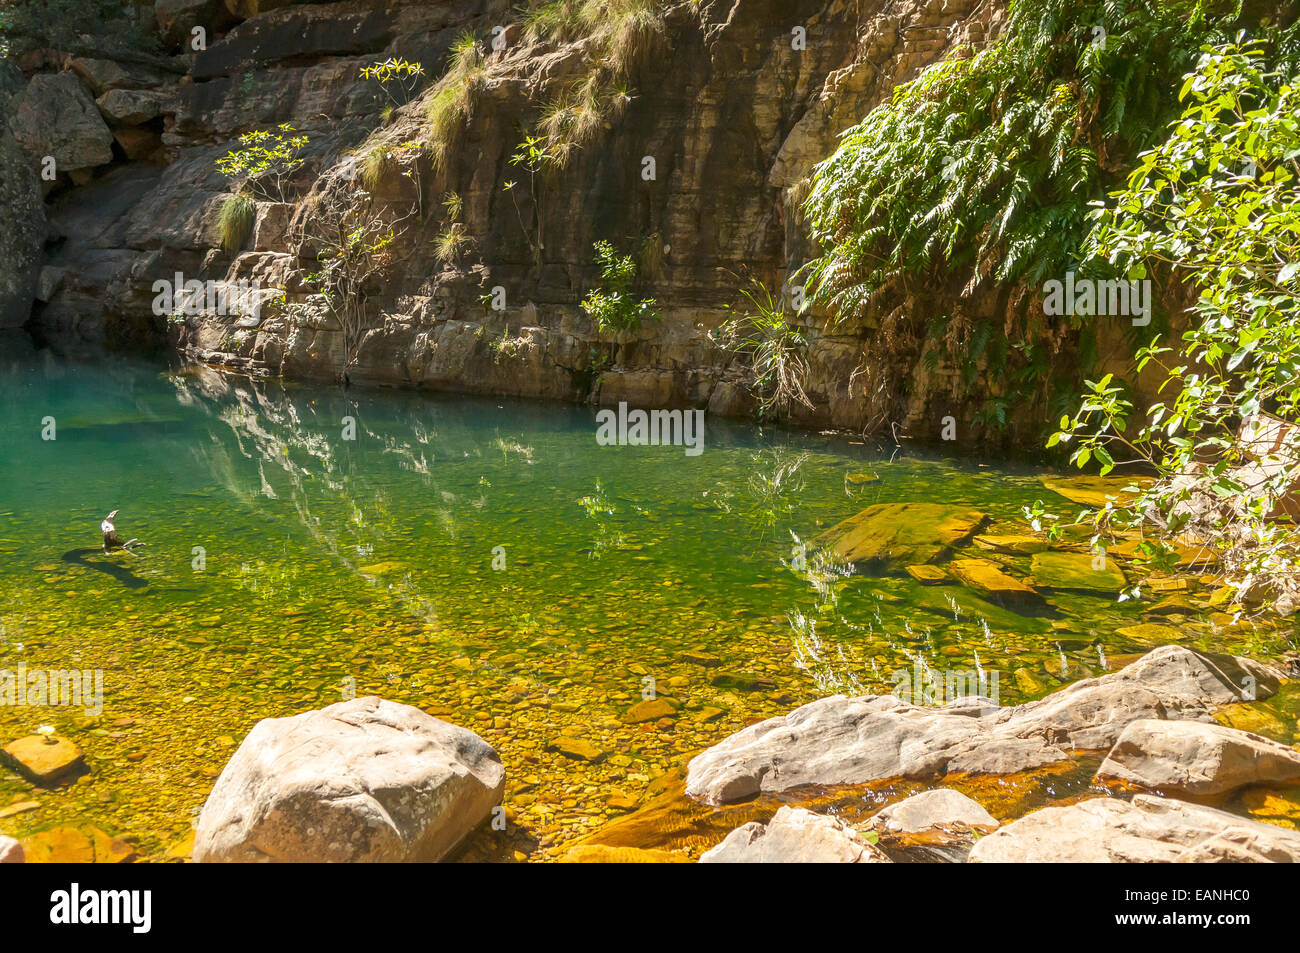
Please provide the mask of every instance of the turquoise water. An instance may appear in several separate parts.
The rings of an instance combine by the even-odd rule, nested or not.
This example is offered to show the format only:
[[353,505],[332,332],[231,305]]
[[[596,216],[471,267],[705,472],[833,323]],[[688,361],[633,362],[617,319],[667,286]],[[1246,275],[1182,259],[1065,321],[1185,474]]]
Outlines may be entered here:
[[[669,769],[743,725],[831,691],[887,691],[905,668],[996,673],[1003,704],[1040,693],[1148,647],[1114,630],[1143,620],[1139,607],[1104,596],[1053,594],[1045,604],[1019,612],[982,602],[958,585],[928,587],[901,575],[849,575],[815,560],[802,572],[800,542],[875,502],[969,503],[1015,533],[1021,506],[1042,498],[1062,513],[1078,508],[1044,489],[1034,468],[979,464],[888,450],[840,436],[794,433],[708,419],[703,454],[689,457],[681,447],[600,447],[593,408],[278,384],[202,370],[119,364],[110,369],[52,365],[13,371],[0,382],[0,665],[103,670],[104,711],[0,707],[0,732],[7,741],[49,725],[84,748],[87,772],[48,791],[0,772],[0,831],[23,835],[61,823],[93,824],[130,840],[148,857],[183,839],[216,774],[253,723],[369,692],[408,702],[477,730],[500,750],[510,775],[508,854],[546,856],[628,808],[610,803],[612,790],[634,804]],[[1189,644],[1270,653],[1285,641],[1273,632],[1188,622]],[[626,724],[621,716],[650,689],[677,709],[658,723]],[[102,554],[98,522],[115,508],[119,533],[147,544],[131,554]],[[603,754],[595,763],[548,750],[557,736],[584,740]],[[4,817],[4,805],[31,799],[40,806]]]

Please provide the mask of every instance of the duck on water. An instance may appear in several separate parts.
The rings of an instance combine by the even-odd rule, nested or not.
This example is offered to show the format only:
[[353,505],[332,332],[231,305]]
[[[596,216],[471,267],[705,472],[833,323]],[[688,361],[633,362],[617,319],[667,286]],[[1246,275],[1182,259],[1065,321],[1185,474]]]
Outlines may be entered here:
[[134,548],[142,547],[146,545],[137,538],[133,538],[124,542],[116,531],[114,520],[119,511],[114,509],[104,519],[101,523],[101,529],[103,536],[103,553],[108,554],[119,549],[129,552]]

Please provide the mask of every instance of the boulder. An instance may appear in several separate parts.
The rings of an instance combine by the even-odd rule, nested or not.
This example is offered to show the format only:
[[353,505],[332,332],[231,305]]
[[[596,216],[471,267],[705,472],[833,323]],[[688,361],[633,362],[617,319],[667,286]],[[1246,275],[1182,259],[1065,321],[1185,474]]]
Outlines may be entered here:
[[103,116],[112,126],[136,126],[152,120],[171,108],[172,97],[165,92],[154,90],[138,90],[114,89],[105,93],[96,100],[96,105]]
[[69,61],[68,68],[88,86],[93,96],[98,97],[111,90],[156,88],[164,84],[167,77],[162,71],[133,63],[122,63],[114,60],[78,57]]
[[58,173],[67,173],[89,169],[112,162],[112,134],[81,81],[73,73],[37,74],[10,104],[10,126],[14,137],[37,166],[45,156],[53,156]]
[[1129,724],[1096,773],[1098,779],[1116,779],[1169,793],[1197,797],[1213,797],[1255,784],[1288,784],[1300,782],[1300,751],[1262,736],[1220,725],[1178,721],[1140,720]]
[[969,855],[969,862],[1002,863],[1090,862],[1095,863],[1172,862],[1300,862],[1300,832],[1244,818],[1216,809],[1148,795],[1137,795],[1132,802],[1109,798],[1093,798],[1065,807],[1044,808],[1024,816],[978,841]]
[[1204,655],[1179,646],[1166,646],[1153,651],[1115,673],[1074,683],[1044,698],[1011,707],[998,707],[987,700],[960,698],[942,707],[911,706],[894,695],[824,698],[746,728],[696,756],[689,762],[686,794],[709,803],[728,803],[748,798],[762,791],[779,791],[802,785],[858,784],[893,778],[937,778],[949,773],[1008,774],[1032,770],[1066,760],[1074,749],[1109,750],[1129,722],[1151,718],[1210,720],[1214,708],[1241,700],[1244,689],[1264,698],[1278,688],[1277,672],[1245,659]]
[[766,825],[756,821],[747,823],[735,829],[719,844],[701,856],[700,863],[870,863],[889,862],[889,858],[854,830],[835,818],[784,805]]
[[985,514],[973,508],[955,505],[927,503],[889,503],[870,506],[854,516],[842,521],[814,539],[814,545],[829,550],[841,558],[856,564],[897,568],[934,562],[954,546],[970,537],[987,519]]
[[0,834],[0,864],[7,863],[23,863],[25,859],[23,848],[19,841]]
[[505,772],[497,753],[477,735],[412,707],[368,696],[287,718],[265,719],[253,727],[220,776],[200,814],[193,854],[194,861],[366,862],[437,861],[448,855],[465,837],[487,819],[503,795]]
[[999,822],[977,802],[957,791],[947,788],[938,788],[919,793],[883,809],[873,816],[870,822],[871,827],[889,835],[906,835],[912,838],[947,840],[952,835],[968,834],[974,831],[988,833],[999,828]]

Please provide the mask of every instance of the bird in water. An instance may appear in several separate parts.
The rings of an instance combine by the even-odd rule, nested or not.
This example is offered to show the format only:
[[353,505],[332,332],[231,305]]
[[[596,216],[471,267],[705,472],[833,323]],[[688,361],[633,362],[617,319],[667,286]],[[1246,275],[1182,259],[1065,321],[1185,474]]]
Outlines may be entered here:
[[135,537],[124,542],[116,531],[114,520],[119,510],[114,510],[108,514],[101,523],[101,530],[103,534],[103,549],[106,554],[118,549],[129,551],[134,547],[147,545]]

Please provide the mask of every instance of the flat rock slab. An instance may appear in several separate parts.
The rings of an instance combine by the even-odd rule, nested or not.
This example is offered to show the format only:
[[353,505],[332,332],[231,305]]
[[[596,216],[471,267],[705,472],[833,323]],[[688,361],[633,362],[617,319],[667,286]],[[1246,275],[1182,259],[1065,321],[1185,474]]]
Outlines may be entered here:
[[597,762],[603,760],[606,755],[604,751],[585,741],[569,737],[559,737],[551,741],[547,746],[548,750],[557,752],[573,759],[591,762]]
[[656,721],[662,718],[676,718],[677,705],[666,698],[657,698],[644,700],[636,704],[621,716],[621,721],[626,724],[638,724],[651,721]]
[[933,836],[941,840],[948,839],[942,835],[961,834],[976,831],[989,834],[1000,826],[998,821],[981,805],[969,797],[949,788],[939,788],[916,794],[877,812],[870,821],[871,827],[892,835]]
[[437,719],[419,709],[368,696],[287,718],[265,719],[253,727],[219,777],[200,815],[193,855],[194,861],[371,862],[435,861],[443,858],[489,817],[504,791],[505,772],[497,753],[474,732]]
[[1036,587],[1078,591],[1107,592],[1121,592],[1127,584],[1126,577],[1113,559],[1101,559],[1099,555],[1065,552],[1040,552],[1034,554],[1031,562],[1030,573]]
[[976,547],[989,551],[1011,555],[1039,553],[1049,549],[1049,542],[1039,537],[1031,535],[1006,535],[982,534],[974,536],[973,541]]
[[1036,600],[1039,596],[1034,589],[1004,572],[998,564],[984,559],[956,559],[947,564],[948,571],[963,584],[986,596],[1001,600]]
[[969,507],[928,503],[890,503],[873,505],[834,526],[816,538],[813,544],[855,564],[896,568],[934,562],[953,546],[969,538],[988,518],[983,512]]
[[765,792],[780,791],[804,785],[859,784],[894,778],[928,779],[953,774],[1012,774],[1041,768],[1068,759],[1074,750],[1109,750],[1128,723],[1149,717],[1210,721],[1215,707],[1241,701],[1243,684],[1263,699],[1278,689],[1278,673],[1250,660],[1199,654],[1181,646],[1166,646],[1146,654],[1118,672],[1078,682],[1043,698],[1013,707],[999,707],[986,700],[960,699],[939,708],[910,705],[893,695],[825,698],[745,728],[690,760],[685,793],[710,804],[731,803]]
[[762,822],[750,822],[735,829],[719,844],[701,856],[700,863],[869,863],[890,862],[886,855],[863,838],[859,833],[835,818],[784,805],[765,826]]
[[951,579],[948,573],[940,567],[931,565],[911,565],[905,567],[905,572],[914,579],[926,585],[942,583]]
[[1148,481],[1122,477],[1077,476],[1053,476],[1039,478],[1045,488],[1081,506],[1099,508],[1105,506],[1108,500],[1114,500],[1119,505],[1130,503],[1135,498],[1135,494],[1125,488],[1131,486],[1140,486]]
[[1046,808],[1026,815],[978,841],[968,857],[971,863],[1109,863],[1164,862],[1196,863],[1217,862],[1300,862],[1300,832],[1244,818],[1216,809],[1148,795],[1138,795],[1130,802],[1109,798],[1094,798],[1066,807]]
[[17,740],[5,746],[3,750],[7,760],[23,775],[38,784],[50,784],[83,765],[83,755],[78,746],[69,739],[53,736],[49,739],[40,735],[31,735]]
[[1139,720],[1128,725],[1095,774],[1098,779],[1115,779],[1168,793],[1212,798],[1254,784],[1291,784],[1300,782],[1300,751],[1262,736],[1217,724],[1155,720]]

